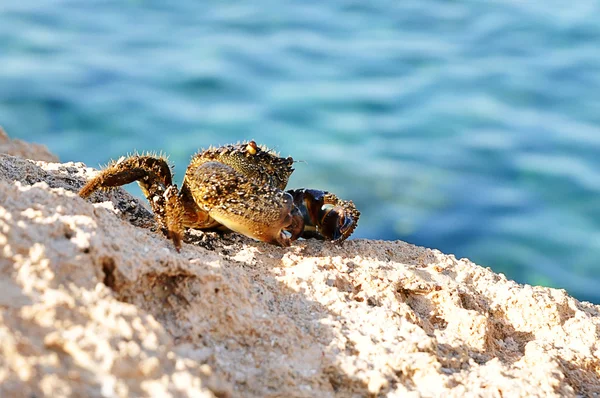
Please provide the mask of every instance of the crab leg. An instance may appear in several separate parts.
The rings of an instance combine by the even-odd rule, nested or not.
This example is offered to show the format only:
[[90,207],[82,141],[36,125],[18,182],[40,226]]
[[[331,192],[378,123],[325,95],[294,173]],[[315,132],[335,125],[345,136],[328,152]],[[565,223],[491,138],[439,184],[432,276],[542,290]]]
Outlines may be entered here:
[[180,249],[184,231],[183,224],[184,210],[178,193],[177,186],[172,184],[172,173],[165,158],[152,156],[132,156],[113,163],[88,182],[79,192],[79,196],[86,198],[99,189],[103,189],[125,185],[132,182],[137,181],[151,206],[157,222],[159,226],[174,243],[176,250]]
[[151,156],[132,156],[120,160],[109,165],[104,169],[95,177],[86,183],[79,193],[82,198],[87,198],[96,190],[104,188],[116,187],[128,184],[135,181],[138,181],[146,197],[150,200],[151,191],[155,185],[161,185],[164,189],[172,184],[172,177],[169,165],[164,158]]
[[293,196],[294,203],[304,220],[304,229],[301,236],[305,238],[314,238],[328,240],[335,242],[341,242],[350,236],[356,227],[360,214],[352,201],[345,201],[340,199],[334,194],[324,191],[312,189],[298,189],[286,191]]

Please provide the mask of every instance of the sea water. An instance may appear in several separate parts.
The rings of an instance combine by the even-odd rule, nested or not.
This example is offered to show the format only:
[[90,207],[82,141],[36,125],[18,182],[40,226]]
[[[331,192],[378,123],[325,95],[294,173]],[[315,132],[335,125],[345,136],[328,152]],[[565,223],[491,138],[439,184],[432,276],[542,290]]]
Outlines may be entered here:
[[268,1],[127,1],[3,0],[0,4],[0,122],[11,136],[45,144],[64,161],[82,161],[94,167],[133,151],[160,150],[170,154],[179,184],[190,156],[200,148],[253,139],[299,161],[289,187],[309,187],[332,191],[354,201],[363,214],[354,238],[399,239],[466,257],[520,282],[564,288],[576,297],[600,303],[600,4],[595,1],[430,1]]

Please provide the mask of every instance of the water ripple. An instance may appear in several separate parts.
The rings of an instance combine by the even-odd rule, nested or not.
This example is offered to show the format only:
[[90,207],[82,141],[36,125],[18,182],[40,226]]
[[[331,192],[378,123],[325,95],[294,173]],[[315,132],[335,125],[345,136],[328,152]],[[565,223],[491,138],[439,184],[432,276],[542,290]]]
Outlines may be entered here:
[[179,2],[169,5],[153,0],[143,2],[40,0],[34,5],[25,1],[0,4],[0,123],[14,136],[46,144],[64,160],[81,160],[94,166],[133,150],[167,150],[180,177],[189,158],[200,147],[253,138],[299,160],[291,185],[328,189],[354,200],[363,213],[356,237],[400,239],[466,256],[520,281],[562,287],[581,298],[600,302],[598,290],[600,245],[600,55],[600,5],[591,0],[573,3],[524,1],[377,1],[281,2],[262,0],[253,3]]

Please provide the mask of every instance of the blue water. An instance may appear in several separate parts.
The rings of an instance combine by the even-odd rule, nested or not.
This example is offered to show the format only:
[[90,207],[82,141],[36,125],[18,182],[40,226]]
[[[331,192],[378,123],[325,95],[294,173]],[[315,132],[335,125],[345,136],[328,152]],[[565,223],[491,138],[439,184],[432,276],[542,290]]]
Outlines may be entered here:
[[576,297],[600,303],[600,16],[600,3],[593,1],[449,1],[445,0],[379,1],[181,1],[170,4],[160,1],[19,1],[0,1],[0,124],[14,137],[44,143],[64,161],[82,161],[93,167],[133,150],[163,150],[170,154],[180,181],[190,156],[199,148],[253,138],[299,160],[290,186],[328,189],[354,201],[363,213],[355,237],[402,240],[467,257],[521,282],[565,288]]

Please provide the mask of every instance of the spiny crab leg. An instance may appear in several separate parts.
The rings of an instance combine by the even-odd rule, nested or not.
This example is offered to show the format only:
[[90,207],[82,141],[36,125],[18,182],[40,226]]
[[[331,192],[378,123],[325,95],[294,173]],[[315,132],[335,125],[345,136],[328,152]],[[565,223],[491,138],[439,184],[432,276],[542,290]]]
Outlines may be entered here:
[[152,156],[130,156],[111,164],[88,182],[79,192],[79,196],[86,198],[97,190],[120,186],[137,181],[150,204],[158,225],[173,242],[177,250],[180,250],[184,232],[183,222],[184,210],[176,185],[172,184],[172,176],[170,168],[165,158]]
[[329,240],[333,242],[341,242],[350,236],[356,227],[360,214],[352,201],[345,201],[340,199],[335,195],[328,192],[312,189],[299,189],[286,191],[293,196],[295,206],[304,219],[304,229],[301,235],[304,238],[313,238]]
[[147,197],[153,185],[161,185],[164,189],[172,184],[172,176],[170,168],[166,160],[162,157],[148,156],[139,156],[135,155],[126,158],[122,158],[117,161],[110,164],[95,177],[86,183],[79,193],[82,198],[87,198],[95,191],[99,189],[117,187],[136,181],[140,181],[140,185]]

